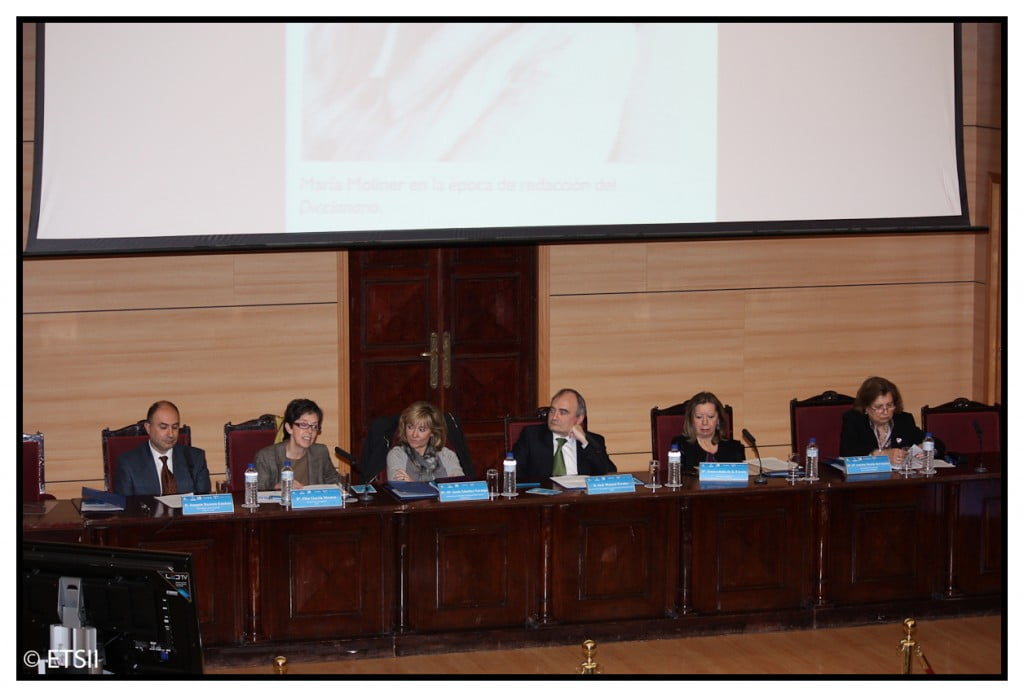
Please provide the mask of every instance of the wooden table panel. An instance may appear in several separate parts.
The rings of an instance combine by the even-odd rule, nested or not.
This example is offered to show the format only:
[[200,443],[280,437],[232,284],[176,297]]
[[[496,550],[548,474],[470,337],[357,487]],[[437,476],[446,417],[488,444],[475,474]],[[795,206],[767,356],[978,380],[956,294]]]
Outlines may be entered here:
[[261,630],[267,640],[313,639],[384,634],[390,631],[391,592],[389,587],[392,550],[390,542],[390,516],[377,513],[347,514],[343,511],[323,510],[278,515],[261,521],[258,603],[261,613]]
[[583,499],[576,505],[560,504],[555,517],[553,585],[555,590],[553,615],[560,621],[567,622],[665,616],[671,608],[666,608],[667,559],[666,540],[673,539],[669,522],[669,500],[628,500],[618,499],[599,503]]
[[21,529],[26,539],[79,540],[93,544],[191,552],[196,572],[196,594],[204,646],[248,654],[280,645],[355,642],[362,649],[468,646],[491,639],[504,645],[564,640],[584,629],[595,638],[742,629],[751,626],[820,626],[920,613],[976,612],[1000,605],[1005,561],[1002,473],[997,464],[981,475],[968,466],[941,470],[934,477],[847,479],[828,467],[819,482],[793,485],[775,477],[766,485],[710,490],[688,475],[681,489],[593,495],[576,490],[554,497],[524,495],[510,501],[400,503],[384,495],[344,509],[288,511],[272,505],[226,515],[188,516],[143,497],[132,498],[125,513],[80,515],[72,501],[50,501],[24,508]]
[[450,510],[423,508],[410,517],[408,555],[409,577],[407,594],[409,630],[420,631],[492,627],[523,627],[528,622],[531,579],[536,577],[538,553],[536,546],[538,508],[530,506],[502,506],[498,503],[483,502]]
[[807,573],[811,524],[811,497],[809,488],[787,490],[778,489],[758,494],[697,498],[693,505],[693,565],[694,609],[698,612],[727,612],[797,608],[807,603],[810,577]]

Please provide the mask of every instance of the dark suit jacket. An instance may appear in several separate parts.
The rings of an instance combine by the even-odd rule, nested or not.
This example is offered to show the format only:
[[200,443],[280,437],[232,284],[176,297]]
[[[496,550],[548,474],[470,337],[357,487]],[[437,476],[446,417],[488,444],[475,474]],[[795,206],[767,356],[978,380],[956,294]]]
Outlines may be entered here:
[[[127,496],[136,495],[148,495],[157,496],[161,494],[160,484],[148,440],[138,447],[121,455],[117,460],[115,476],[114,489],[117,493]],[[211,490],[211,484],[204,450],[192,447],[185,448],[180,442],[172,450],[173,471],[178,493],[208,494]]]
[[[852,409],[844,413],[840,442],[840,455],[844,457],[868,455],[879,447],[867,413]],[[907,448],[921,443],[926,434],[917,427],[913,414],[906,412],[900,412],[893,415],[893,430],[889,448]],[[945,447],[937,438],[935,456],[942,459],[945,455]]]
[[[552,433],[545,424],[524,427],[512,449],[517,462],[517,480],[524,482],[539,482],[551,477],[554,457],[554,445]],[[577,470],[579,475],[601,475],[617,471],[614,464],[607,455],[604,438],[600,434],[586,432],[588,444],[584,449],[577,441],[567,442],[564,448],[570,447],[570,443],[576,445]]]
[[673,439],[672,443],[678,445],[682,453],[682,463],[685,470],[696,471],[700,463],[709,461],[722,462],[745,462],[745,448],[740,441],[729,439],[721,440],[718,444],[718,452],[712,455],[704,451],[696,441],[691,442],[681,435]]

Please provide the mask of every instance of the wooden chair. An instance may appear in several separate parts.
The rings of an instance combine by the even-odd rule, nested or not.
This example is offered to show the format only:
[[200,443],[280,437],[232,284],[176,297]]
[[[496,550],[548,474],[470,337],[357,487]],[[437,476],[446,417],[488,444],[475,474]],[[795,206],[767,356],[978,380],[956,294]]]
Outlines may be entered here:
[[[673,440],[682,434],[685,423],[685,414],[689,400],[662,409],[656,406],[651,409],[651,457],[660,461],[666,461],[668,451]],[[724,411],[720,433],[721,439],[731,439],[733,426],[733,409],[731,405],[723,404]]]
[[279,417],[269,414],[264,415],[236,424],[229,422],[224,425],[225,467],[225,481],[217,488],[224,492],[244,491],[244,473],[249,463],[254,462],[256,453],[263,448],[274,443],[278,430]]
[[[148,435],[145,429],[146,420],[142,419],[135,423],[121,428],[115,429],[104,428],[101,433],[104,474],[104,484],[107,491],[114,491],[114,484],[116,480],[116,467],[118,456],[133,449],[148,440]],[[190,445],[190,426],[182,425],[179,431],[179,442],[183,445]]]
[[56,499],[52,495],[45,493],[44,446],[44,440],[41,431],[31,434],[22,433],[21,446],[22,480],[22,503],[36,502]]
[[961,397],[935,407],[923,406],[921,412],[922,429],[942,441],[947,452],[951,452],[961,455],[974,454],[982,452],[1002,452],[1001,439],[1003,431],[1004,413],[1003,408],[997,404],[992,406]]
[[843,414],[851,408],[854,402],[853,397],[828,390],[818,395],[802,400],[792,399],[790,402],[791,452],[800,453],[812,436],[816,439],[819,450],[819,460],[827,458],[838,458],[840,454],[840,442]]
[[512,448],[518,439],[520,434],[523,429],[529,426],[543,424],[547,423],[547,419],[550,406],[543,406],[537,408],[533,413],[525,415],[515,416],[506,414],[504,421],[505,453],[511,452]]

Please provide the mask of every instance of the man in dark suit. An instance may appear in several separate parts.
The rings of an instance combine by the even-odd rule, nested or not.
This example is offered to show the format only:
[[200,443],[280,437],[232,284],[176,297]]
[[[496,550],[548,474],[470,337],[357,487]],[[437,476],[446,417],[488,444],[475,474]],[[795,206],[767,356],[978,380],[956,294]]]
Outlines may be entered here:
[[616,471],[616,467],[607,455],[604,438],[599,434],[587,431],[582,426],[586,415],[586,403],[578,391],[571,389],[562,389],[552,398],[546,425],[535,425],[524,428],[513,448],[517,463],[517,479],[523,482],[539,482],[552,476],[567,475],[601,475]]
[[211,490],[210,478],[203,450],[178,443],[180,416],[177,407],[169,401],[158,401],[149,408],[144,426],[150,439],[138,447],[121,455],[117,461],[114,489],[118,493],[126,496],[137,495],[157,495],[179,493],[208,494]]

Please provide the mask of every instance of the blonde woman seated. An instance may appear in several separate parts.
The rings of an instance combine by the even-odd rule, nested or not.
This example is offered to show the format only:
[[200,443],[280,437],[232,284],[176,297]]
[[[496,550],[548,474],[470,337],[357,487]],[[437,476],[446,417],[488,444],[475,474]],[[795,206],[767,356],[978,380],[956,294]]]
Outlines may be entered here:
[[460,476],[464,474],[457,455],[444,445],[447,440],[447,427],[442,413],[435,407],[427,402],[419,401],[408,407],[400,416],[396,438],[397,444],[387,454],[387,477],[389,481],[432,481],[438,478]]

